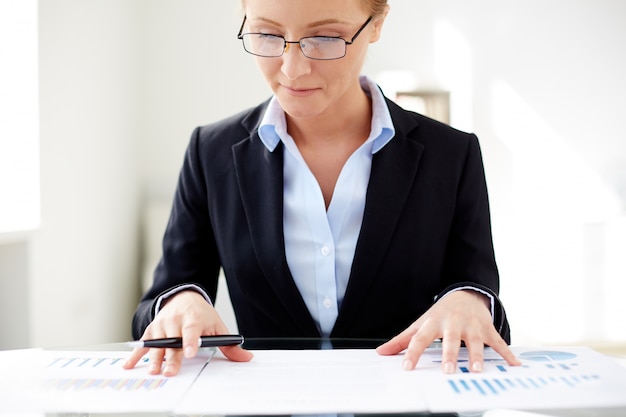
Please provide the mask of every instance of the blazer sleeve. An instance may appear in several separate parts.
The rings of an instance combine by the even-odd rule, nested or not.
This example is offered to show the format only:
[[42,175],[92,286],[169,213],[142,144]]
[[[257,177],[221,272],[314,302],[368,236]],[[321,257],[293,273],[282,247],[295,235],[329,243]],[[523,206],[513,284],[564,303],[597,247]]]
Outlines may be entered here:
[[216,246],[207,203],[207,188],[200,159],[200,128],[194,131],[187,149],[179,177],[172,208],[163,240],[163,253],[155,272],[152,286],[141,299],[133,318],[132,327],[133,337],[139,338],[155,316],[155,302],[162,295],[181,285],[192,283],[203,289],[214,303],[216,295],[220,261]]
[[499,276],[493,246],[489,203],[483,162],[478,139],[475,135],[471,135],[471,139],[469,145],[458,190],[454,220],[451,228],[444,272],[448,286],[438,295],[437,299],[454,289],[466,286],[472,286],[486,292],[494,298],[494,326],[506,342],[510,344],[510,330],[504,307],[498,296],[499,290]]

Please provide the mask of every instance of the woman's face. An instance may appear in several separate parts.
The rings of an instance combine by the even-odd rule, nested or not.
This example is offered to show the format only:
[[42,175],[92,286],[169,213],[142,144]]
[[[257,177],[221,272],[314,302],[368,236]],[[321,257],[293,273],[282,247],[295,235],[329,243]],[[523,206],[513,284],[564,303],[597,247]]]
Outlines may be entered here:
[[[350,107],[362,92],[358,80],[366,54],[368,44],[379,39],[383,16],[369,23],[352,44],[347,46],[345,57],[334,60],[315,60],[305,57],[297,44],[291,44],[282,56],[273,58],[257,57],[257,64],[287,115],[293,118],[309,118],[319,116],[336,114]],[[362,0],[245,0],[245,11],[247,18],[244,32],[265,33],[282,36],[288,41],[297,41],[304,37],[315,36],[337,36],[349,41],[369,17],[362,5]]]

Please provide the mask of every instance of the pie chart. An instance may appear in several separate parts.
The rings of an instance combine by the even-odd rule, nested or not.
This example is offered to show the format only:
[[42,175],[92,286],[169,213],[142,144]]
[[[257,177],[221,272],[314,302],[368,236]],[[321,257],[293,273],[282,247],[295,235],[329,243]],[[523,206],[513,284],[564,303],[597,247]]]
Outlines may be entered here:
[[575,354],[570,352],[543,350],[539,350],[537,351],[530,351],[524,352],[519,354],[519,357],[528,360],[540,362],[560,361],[569,360],[576,358],[578,356]]

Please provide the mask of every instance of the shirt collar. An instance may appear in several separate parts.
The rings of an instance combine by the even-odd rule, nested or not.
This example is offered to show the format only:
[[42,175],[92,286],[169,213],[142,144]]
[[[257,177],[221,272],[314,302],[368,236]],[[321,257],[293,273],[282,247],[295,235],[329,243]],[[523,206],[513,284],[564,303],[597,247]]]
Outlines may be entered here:
[[[374,81],[365,76],[361,76],[360,79],[361,88],[372,98],[372,118],[370,135],[366,142],[373,142],[372,149],[372,153],[376,153],[386,145],[395,135],[395,129],[383,94]],[[276,97],[273,95],[265,112],[258,131],[262,142],[270,152],[274,151],[278,144],[287,134],[285,114]]]

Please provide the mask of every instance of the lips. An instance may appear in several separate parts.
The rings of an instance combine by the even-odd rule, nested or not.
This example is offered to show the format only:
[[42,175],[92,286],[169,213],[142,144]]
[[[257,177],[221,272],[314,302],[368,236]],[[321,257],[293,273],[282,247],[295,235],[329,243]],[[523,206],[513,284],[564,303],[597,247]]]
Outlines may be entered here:
[[319,89],[315,88],[300,88],[290,87],[283,85],[282,84],[282,88],[290,95],[298,97],[306,97],[311,95],[315,93]]

